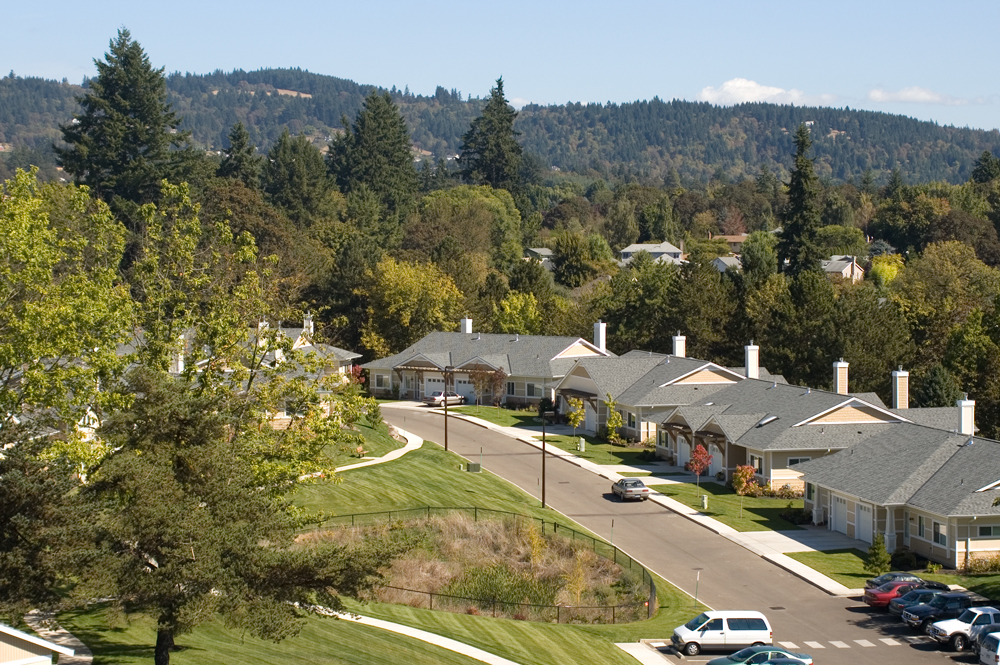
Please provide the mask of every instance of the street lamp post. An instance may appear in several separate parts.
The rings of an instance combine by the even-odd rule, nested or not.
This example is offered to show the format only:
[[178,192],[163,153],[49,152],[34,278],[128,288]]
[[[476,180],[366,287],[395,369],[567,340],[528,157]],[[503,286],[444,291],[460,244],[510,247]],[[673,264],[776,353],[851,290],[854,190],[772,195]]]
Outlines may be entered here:
[[448,386],[449,378],[455,367],[449,365],[444,368],[444,390],[443,394],[444,412],[444,448],[447,453],[449,449],[448,444]]

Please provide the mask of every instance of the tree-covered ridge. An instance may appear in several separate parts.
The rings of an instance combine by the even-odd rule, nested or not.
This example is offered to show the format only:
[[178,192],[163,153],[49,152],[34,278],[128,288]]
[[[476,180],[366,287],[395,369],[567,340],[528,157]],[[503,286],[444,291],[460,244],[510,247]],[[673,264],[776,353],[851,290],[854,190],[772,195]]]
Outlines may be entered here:
[[[736,180],[757,173],[762,164],[784,176],[794,149],[793,133],[799,124],[809,124],[818,177],[836,181],[859,179],[868,168],[883,182],[896,166],[908,181],[963,182],[969,178],[974,160],[985,150],[1000,154],[1000,132],[951,127],[880,112],[753,103],[727,107],[677,100],[654,99],[621,104],[528,105],[519,112],[516,127],[524,150],[540,155],[544,163],[564,170],[595,171],[607,176],[630,175],[667,179],[675,171],[687,182],[708,182],[711,178]],[[166,76],[170,102],[197,143],[215,151],[226,147],[231,126],[242,119],[253,143],[265,149],[277,141],[283,130],[309,135],[319,144],[341,129],[341,116],[354,117],[370,92],[389,93],[408,124],[414,146],[439,158],[457,155],[463,136],[486,102],[439,87],[433,96],[414,95],[405,90],[379,88],[297,69],[264,69],[251,72],[239,70],[201,75],[176,73]],[[68,121],[77,108],[74,98],[82,93],[81,87],[42,79],[9,77],[0,79],[0,143],[44,152],[58,135],[57,125]],[[28,159],[45,164],[45,154],[20,154],[18,164]]]

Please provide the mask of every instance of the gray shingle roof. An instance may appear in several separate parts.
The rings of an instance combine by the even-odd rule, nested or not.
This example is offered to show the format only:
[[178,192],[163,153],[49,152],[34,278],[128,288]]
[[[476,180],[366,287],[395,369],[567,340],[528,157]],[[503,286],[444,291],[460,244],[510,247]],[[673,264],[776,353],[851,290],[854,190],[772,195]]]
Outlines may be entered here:
[[419,356],[423,356],[440,367],[461,365],[477,357],[491,358],[491,364],[500,366],[508,375],[540,378],[564,376],[578,358],[554,359],[562,351],[579,342],[592,346],[588,341],[576,337],[479,333],[432,332],[400,353],[366,363],[363,368],[388,370],[401,365]]
[[918,424],[950,431],[954,429],[958,426],[958,408],[953,406],[951,407],[939,407],[896,409],[890,409],[892,412],[904,417]]
[[[993,498],[1000,496],[1000,490],[975,491],[1000,479],[1000,443],[913,424],[898,424],[840,453],[794,465],[794,470],[802,472],[805,480],[882,505],[908,504],[940,515],[1000,515],[1000,507],[992,507]],[[973,445],[965,445],[971,438]]]
[[603,399],[608,393],[616,400],[637,380],[647,373],[662,361],[664,356],[641,353],[632,352],[620,357],[590,358],[583,358],[579,360],[579,367],[586,371],[597,387],[597,395]]
[[638,379],[621,395],[619,401],[628,405],[653,407],[669,405],[687,405],[713,394],[732,384],[672,385],[665,385],[708,365],[712,367],[721,367],[703,360],[668,356]]

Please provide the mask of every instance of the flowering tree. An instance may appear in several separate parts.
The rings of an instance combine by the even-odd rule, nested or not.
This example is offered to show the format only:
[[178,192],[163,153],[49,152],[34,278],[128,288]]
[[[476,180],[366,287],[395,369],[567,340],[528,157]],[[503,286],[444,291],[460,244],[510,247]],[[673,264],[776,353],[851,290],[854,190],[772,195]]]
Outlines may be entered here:
[[709,467],[712,461],[713,457],[702,444],[697,444],[692,452],[691,458],[688,463],[688,468],[696,474],[696,483],[700,490],[700,477]]

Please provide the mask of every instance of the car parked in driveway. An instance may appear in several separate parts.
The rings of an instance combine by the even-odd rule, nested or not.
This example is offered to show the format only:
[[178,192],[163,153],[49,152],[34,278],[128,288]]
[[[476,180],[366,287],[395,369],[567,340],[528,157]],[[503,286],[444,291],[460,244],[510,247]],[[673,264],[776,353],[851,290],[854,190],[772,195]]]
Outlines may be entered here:
[[922,581],[918,576],[910,573],[900,572],[889,572],[874,578],[868,579],[865,584],[865,588],[877,588],[887,583],[897,581],[918,582]]
[[422,401],[431,406],[443,406],[446,401],[448,405],[460,405],[465,403],[465,397],[454,392],[435,391],[430,394],[425,396]]
[[902,620],[911,628],[926,632],[933,623],[948,619],[957,618],[965,610],[973,605],[973,598],[968,594],[959,592],[940,593],[928,603],[909,607],[902,614]]
[[866,588],[862,599],[864,603],[875,609],[886,609],[892,600],[904,595],[912,590],[919,582],[897,580],[886,583],[876,588]]
[[928,603],[938,594],[943,593],[941,589],[922,587],[917,587],[900,597],[892,599],[887,607],[890,614],[901,615],[906,608],[917,605]]
[[612,485],[612,493],[623,501],[627,499],[633,499],[645,501],[650,497],[650,491],[641,480],[634,478],[623,478]]
[[992,607],[970,607],[956,618],[944,620],[936,622],[929,627],[927,634],[941,644],[949,644],[954,651],[963,651],[971,645],[982,631],[991,632],[996,629],[1000,629],[1000,610]]
[[781,647],[763,645],[745,648],[730,655],[709,660],[707,665],[762,665],[776,660],[799,665],[813,665],[813,658],[807,654],[797,653]]

